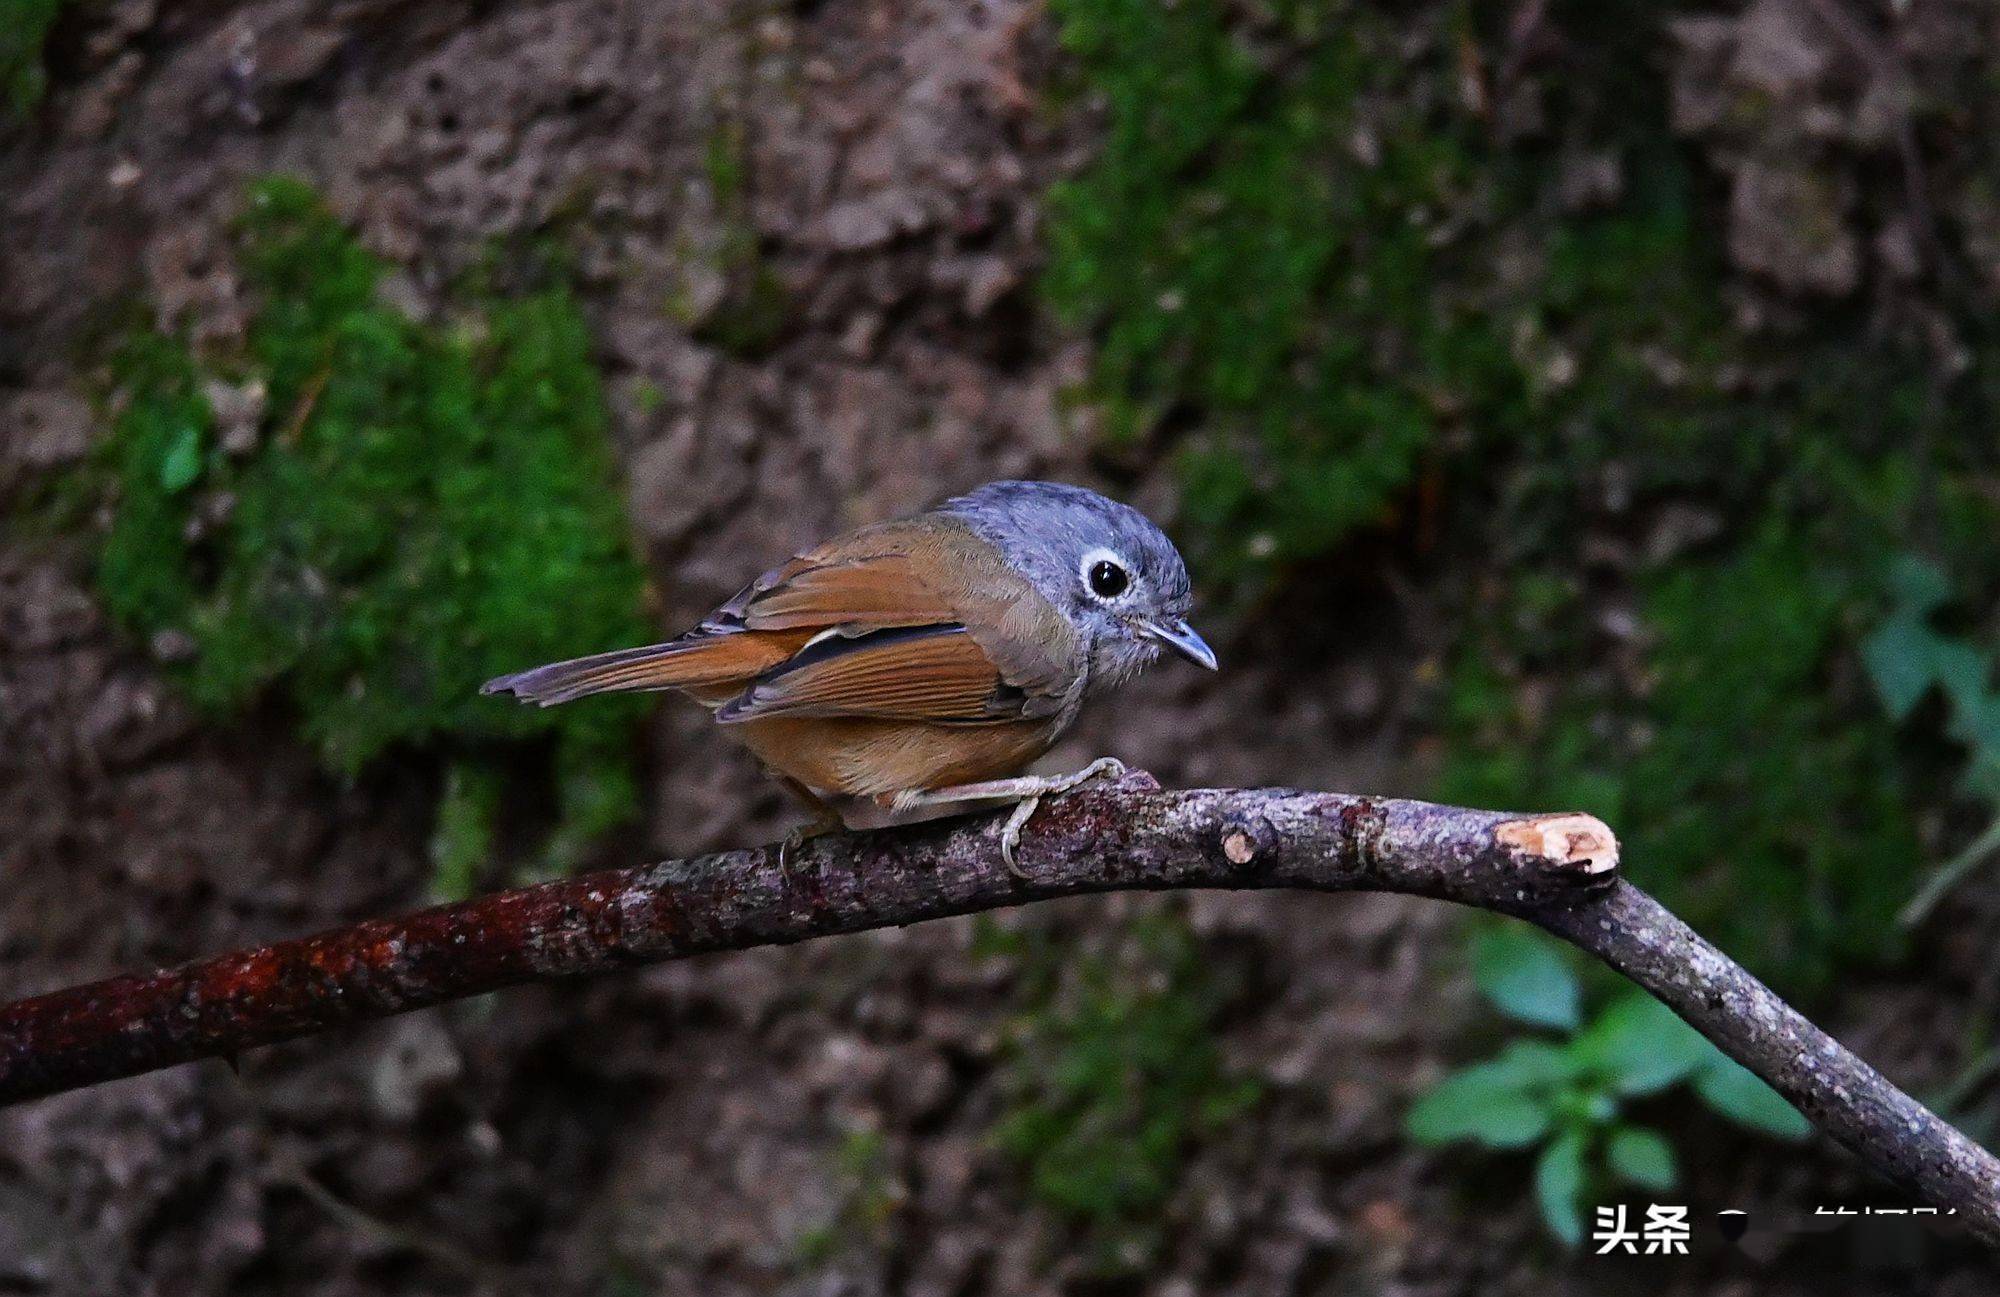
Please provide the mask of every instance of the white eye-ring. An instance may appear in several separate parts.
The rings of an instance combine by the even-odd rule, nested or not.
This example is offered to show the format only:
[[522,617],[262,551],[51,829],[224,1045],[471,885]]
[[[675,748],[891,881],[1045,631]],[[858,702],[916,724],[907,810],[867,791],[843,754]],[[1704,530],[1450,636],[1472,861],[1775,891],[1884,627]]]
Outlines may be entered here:
[[1122,556],[1108,549],[1096,548],[1083,555],[1079,565],[1079,573],[1085,588],[1093,597],[1105,602],[1115,601],[1127,593],[1133,583],[1129,566]]

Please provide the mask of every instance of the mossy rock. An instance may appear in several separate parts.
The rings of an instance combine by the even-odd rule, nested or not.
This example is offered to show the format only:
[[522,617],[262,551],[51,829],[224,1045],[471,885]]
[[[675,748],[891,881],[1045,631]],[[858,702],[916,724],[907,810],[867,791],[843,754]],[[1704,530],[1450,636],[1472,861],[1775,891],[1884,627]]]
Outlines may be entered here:
[[[117,502],[97,572],[104,600],[122,623],[148,639],[169,631],[194,645],[175,673],[199,704],[225,715],[268,693],[284,698],[331,769],[352,776],[393,748],[438,753],[455,762],[499,762],[522,744],[553,743],[556,856],[571,859],[591,837],[634,816],[633,706],[626,701],[543,713],[478,695],[483,679],[546,660],[644,640],[643,573],[632,551],[606,437],[606,409],[584,322],[565,288],[464,303],[460,328],[416,323],[380,297],[385,266],[354,239],[303,183],[278,177],[255,187],[238,231],[242,267],[260,299],[244,356],[221,368],[235,384],[262,386],[265,411],[250,447],[222,447],[207,385],[216,377],[173,339],[149,334],[130,339],[115,368],[127,402],[107,445]],[[498,803],[484,778],[451,780],[482,806]],[[462,845],[467,830],[454,811],[444,825]],[[463,879],[469,868],[461,845],[452,866]]]

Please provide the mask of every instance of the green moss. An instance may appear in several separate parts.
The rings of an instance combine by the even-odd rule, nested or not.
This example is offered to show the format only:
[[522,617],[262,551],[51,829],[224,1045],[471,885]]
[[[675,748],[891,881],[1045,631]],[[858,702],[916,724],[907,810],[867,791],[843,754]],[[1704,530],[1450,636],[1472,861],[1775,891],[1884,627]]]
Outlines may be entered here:
[[781,339],[789,323],[792,305],[782,280],[750,239],[746,248],[739,246],[725,252],[725,267],[729,283],[722,300],[692,328],[695,338],[740,358],[755,358],[768,353]]
[[684,287],[668,295],[667,311],[699,340],[743,359],[766,355],[782,338],[791,321],[793,306],[789,292],[769,258],[750,219],[751,164],[744,129],[739,119],[725,117],[712,128],[704,148],[704,170],[717,223],[717,235],[711,247],[683,249],[682,256],[703,262],[723,280],[720,299],[699,306]]
[[751,176],[746,135],[741,118],[723,116],[715,124],[704,141],[703,154],[703,171],[710,188],[711,199],[719,211],[740,215],[747,204]]
[[795,1242],[795,1256],[801,1268],[814,1269],[826,1265],[849,1249],[864,1248],[879,1250],[887,1246],[894,1217],[907,1200],[907,1190],[896,1173],[886,1138],[876,1129],[857,1128],[843,1133],[835,1150],[832,1169],[837,1206],[828,1222],[804,1231]]
[[[198,366],[176,342],[149,335],[132,340],[117,369],[129,401],[109,442],[118,502],[97,574],[106,603],[123,623],[145,636],[171,630],[190,636],[197,650],[180,673],[191,696],[214,712],[230,712],[269,692],[284,697],[331,768],[350,775],[396,746],[468,754],[524,740],[551,740],[560,823],[551,847],[562,861],[637,808],[630,754],[634,708],[620,703],[541,712],[478,696],[483,679],[524,665],[643,639],[642,573],[630,549],[606,439],[604,402],[582,317],[563,289],[472,303],[465,328],[420,325],[377,298],[383,269],[299,182],[276,178],[255,188],[239,234],[243,268],[261,300],[235,380],[265,385],[268,411],[256,450],[236,458],[219,449]],[[440,831],[457,881],[471,866],[455,798]],[[203,531],[195,522],[226,500],[227,520]]]
[[[1547,69],[1535,81],[1551,131],[1508,140],[1466,89],[1469,65],[1491,71],[1508,43],[1503,11],[1463,5],[1427,27],[1348,0],[1286,0],[1253,13],[1218,1],[1057,0],[1054,9],[1079,95],[1102,112],[1103,146],[1093,163],[1050,195],[1046,295],[1058,315],[1098,343],[1090,389],[1114,438],[1157,437],[1180,464],[1185,535],[1207,583],[1239,590],[1283,581],[1288,568],[1335,550],[1358,528],[1398,517],[1420,472],[1439,503],[1424,543],[1445,617],[1463,629],[1447,676],[1441,796],[1509,806],[1578,805],[1610,815],[1630,844],[1635,875],[1683,903],[1732,948],[1796,987],[1820,984],[1844,958],[1893,954],[1881,922],[1907,894],[1917,845],[1893,732],[1855,681],[1855,645],[1880,597],[1876,576],[1920,509],[1953,538],[1954,561],[1987,571],[2000,561],[1991,505],[1976,503],[1999,364],[1982,352],[1966,395],[1932,416],[1923,356],[1886,345],[1857,317],[1829,310],[1778,343],[1739,328],[1724,290],[1722,220],[1673,139],[1657,50],[1662,11],[1623,2],[1565,14],[1564,34],[1590,54]],[[1584,563],[1577,536],[1615,537],[1669,502],[1713,519],[1699,547],[1658,563],[1638,536],[1620,537],[1633,561],[1614,578]],[[1623,194],[1578,214],[1558,202],[1567,158],[1613,159]],[[1639,610],[1641,668],[1614,672],[1601,618],[1608,598]],[[1629,503],[1607,517],[1607,483]]]
[[[1178,438],[1188,536],[1212,581],[1260,581],[1329,551],[1355,529],[1389,518],[1426,460],[1449,477],[1490,473],[1495,459],[1569,456],[1582,443],[1581,467],[1638,443],[1666,463],[1712,440],[1731,413],[1716,380],[1730,356],[1708,252],[1699,239],[1686,177],[1662,126],[1634,142],[1630,114],[1665,110],[1644,46],[1630,36],[1656,17],[1627,14],[1607,25],[1605,49],[1630,62],[1563,79],[1554,112],[1577,129],[1597,129],[1629,174],[1630,199],[1614,212],[1566,221],[1550,218],[1545,195],[1558,160],[1531,146],[1498,145],[1489,120],[1465,104],[1463,55],[1482,39],[1467,9],[1413,52],[1406,23],[1345,0],[1289,0],[1255,21],[1218,0],[1162,7],[1139,0],[1059,0],[1054,7],[1079,88],[1104,107],[1104,143],[1093,165],[1049,193],[1049,264],[1041,287],[1059,317],[1098,341],[1090,394],[1104,406],[1112,438],[1130,439],[1157,427],[1193,428]],[[1573,482],[1576,472],[1553,464],[1546,483]],[[1662,357],[1684,377],[1662,382]]]
[[1330,167],[1327,160],[1346,152],[1364,95],[1396,66],[1372,47],[1383,26],[1343,6],[1293,2],[1276,9],[1295,70],[1267,76],[1217,0],[1198,0],[1164,9],[1143,0],[1062,0],[1053,7],[1082,82],[1106,104],[1106,139],[1096,164],[1048,194],[1050,257],[1042,288],[1061,317],[1099,337],[1093,392],[1104,401],[1113,437],[1133,438],[1176,411],[1204,427],[1183,449],[1188,520],[1209,569],[1225,575],[1322,552],[1353,527],[1376,519],[1409,477],[1434,428],[1429,372],[1459,348],[1452,323],[1429,312],[1427,232],[1405,217],[1411,209],[1442,203],[1465,181],[1465,155],[1449,129],[1398,123],[1377,166]]
[[1082,957],[985,925],[983,950],[1013,954],[1021,962],[1023,1007],[1010,1026],[1003,1082],[1006,1103],[993,1131],[995,1142],[1021,1165],[1033,1196],[1079,1231],[1082,1249],[1101,1272],[1141,1270],[1164,1242],[1166,1225],[1161,1214],[1195,1145],[1252,1107],[1259,1094],[1256,1084],[1230,1075],[1216,1043],[1217,1029],[1233,988],[1208,965],[1184,920],[1173,914],[1149,917],[1132,926],[1111,952]]
[[1443,799],[1498,806],[1546,805],[1587,810],[1620,827],[1631,876],[1755,969],[1796,989],[1823,988],[1842,961],[1880,962],[1898,952],[1893,913],[1906,896],[1919,851],[1892,735],[1829,683],[1856,611],[1876,593],[1811,540],[1773,523],[1728,558],[1659,574],[1647,583],[1642,610],[1651,645],[1643,670],[1650,687],[1639,693],[1608,683],[1562,691],[1543,709],[1532,684],[1508,679],[1494,664],[1519,658],[1489,638],[1469,645],[1455,669],[1450,691],[1452,752],[1438,789]]
[[46,90],[47,75],[43,60],[43,47],[65,0],[0,0],[0,94],[16,113],[26,113],[38,103]]
[[430,846],[433,869],[433,889],[442,900],[457,900],[475,894],[481,873],[494,858],[495,825],[506,790],[502,773],[490,765],[462,760],[453,763],[447,771]]
[[98,559],[98,585],[111,612],[126,625],[151,631],[168,628],[191,613],[198,593],[187,538],[190,508],[185,486],[168,467],[191,446],[199,453],[210,439],[213,418],[207,401],[200,395],[197,371],[188,353],[170,340],[149,334],[135,336],[123,349],[118,362],[119,380],[132,394],[132,402],[116,422],[107,450],[110,470],[119,485],[118,511]]

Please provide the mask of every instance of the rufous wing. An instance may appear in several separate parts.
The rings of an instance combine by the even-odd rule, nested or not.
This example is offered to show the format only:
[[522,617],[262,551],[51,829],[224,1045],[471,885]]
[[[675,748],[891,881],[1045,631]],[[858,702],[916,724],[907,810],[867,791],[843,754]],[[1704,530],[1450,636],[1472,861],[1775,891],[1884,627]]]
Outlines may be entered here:
[[924,580],[921,566],[904,553],[891,552],[860,557],[839,557],[797,566],[776,585],[753,594],[744,605],[741,618],[747,629],[762,631],[840,627],[851,630],[947,624],[956,621],[958,612],[948,594],[937,590]]
[[707,634],[696,631],[667,643],[613,651],[554,663],[490,680],[481,687],[484,694],[508,693],[525,702],[551,706],[594,694],[674,689],[707,690],[753,679],[760,673],[787,660],[810,635],[802,632],[787,635]]
[[811,644],[784,664],[764,674],[716,712],[718,721],[730,723],[777,716],[858,717],[968,723],[1022,718],[1021,695],[1002,680],[995,667],[961,625],[892,628],[851,637],[836,633]]
[[992,548],[961,527],[933,517],[866,528],[793,559],[753,582],[692,631],[665,644],[600,654],[496,679],[484,687],[548,705],[596,693],[682,688],[714,707],[723,722],[781,715],[897,718],[938,722],[977,723],[1050,715],[1060,704],[1066,652],[1074,636],[1058,614]]
[[1040,718],[1061,709],[1082,669],[1078,633],[1060,611],[996,550],[955,520],[932,517],[865,529],[794,560],[731,601],[749,624],[768,627],[840,625],[849,635],[865,629],[933,624],[962,624],[1006,684],[1020,692],[1021,714]]

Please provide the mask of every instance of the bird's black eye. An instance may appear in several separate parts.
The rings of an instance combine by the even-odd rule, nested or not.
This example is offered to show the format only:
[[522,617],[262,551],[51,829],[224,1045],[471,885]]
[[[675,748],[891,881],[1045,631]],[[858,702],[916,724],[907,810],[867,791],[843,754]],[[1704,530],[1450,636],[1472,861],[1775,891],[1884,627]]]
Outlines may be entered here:
[[1091,592],[1100,599],[1116,598],[1127,590],[1130,580],[1128,573],[1119,565],[1108,560],[1099,560],[1088,569],[1087,580]]

